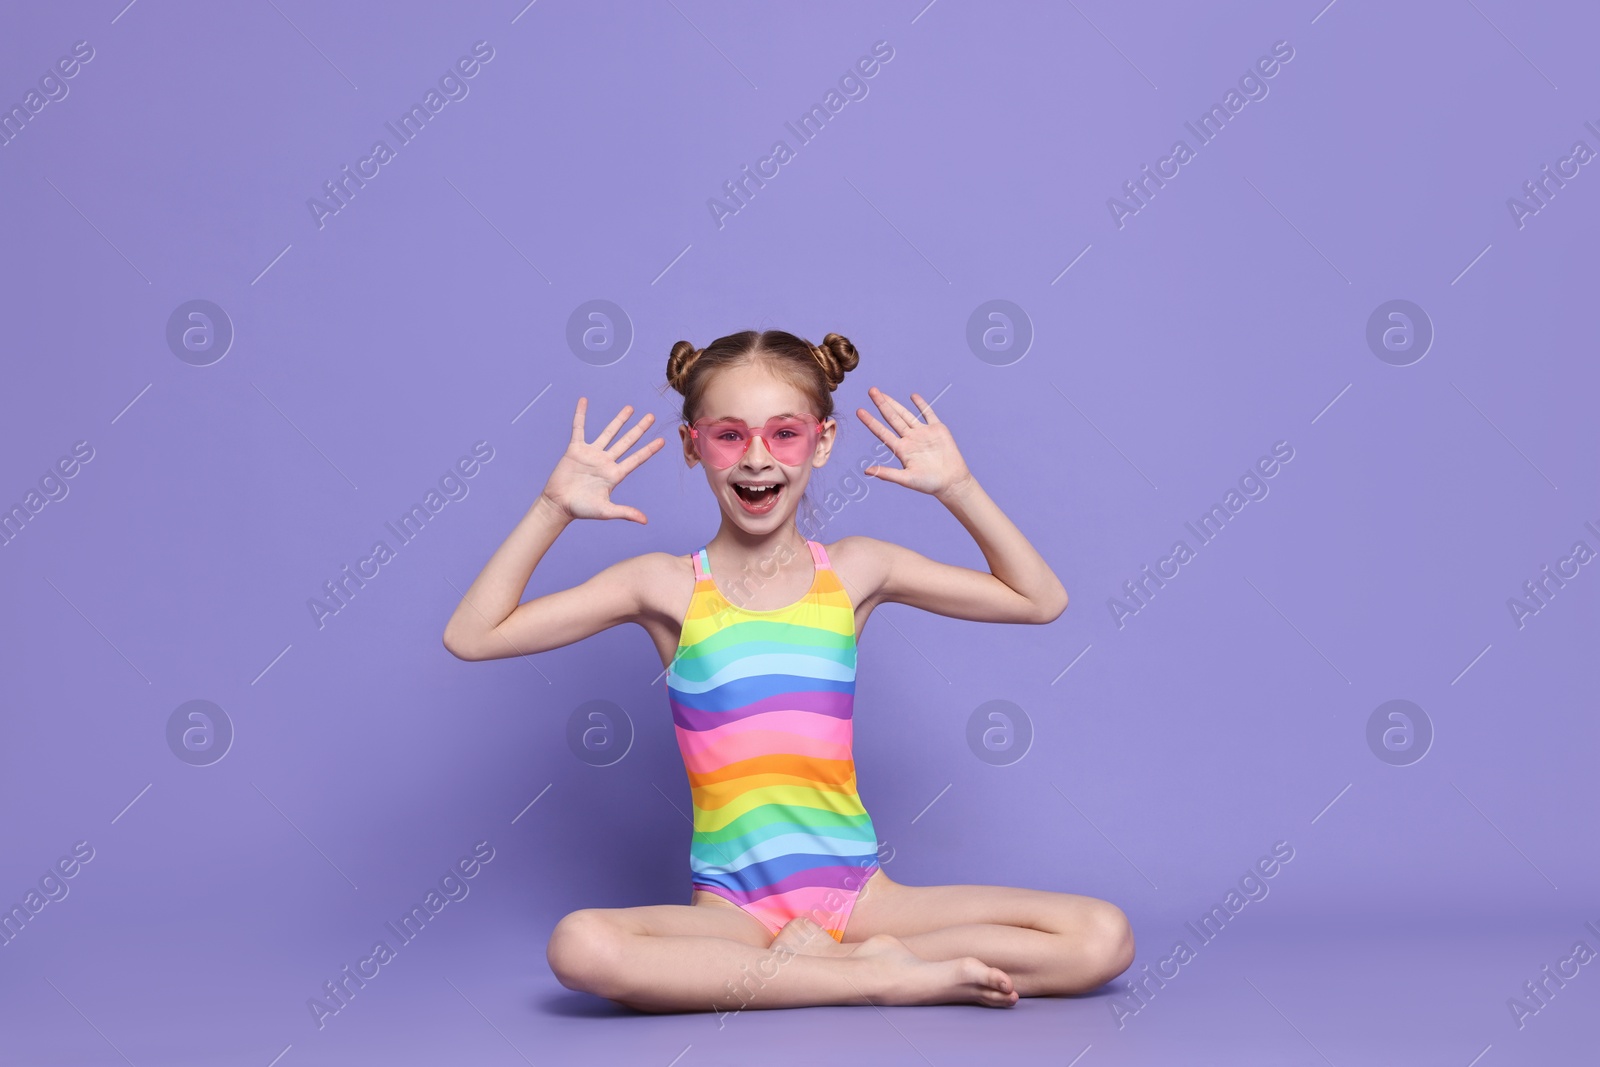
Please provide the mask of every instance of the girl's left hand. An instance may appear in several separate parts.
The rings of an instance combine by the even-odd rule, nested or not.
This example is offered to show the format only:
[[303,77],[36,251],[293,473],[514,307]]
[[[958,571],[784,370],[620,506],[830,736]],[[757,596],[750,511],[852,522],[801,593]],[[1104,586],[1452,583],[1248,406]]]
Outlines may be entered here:
[[924,422],[897,401],[873,386],[868,394],[894,429],[885,428],[863,408],[857,408],[857,415],[891,450],[902,465],[903,470],[876,465],[865,468],[866,474],[929,494],[938,496],[970,480],[971,474],[957,448],[950,431],[924,399],[913,391],[911,397],[926,418]]

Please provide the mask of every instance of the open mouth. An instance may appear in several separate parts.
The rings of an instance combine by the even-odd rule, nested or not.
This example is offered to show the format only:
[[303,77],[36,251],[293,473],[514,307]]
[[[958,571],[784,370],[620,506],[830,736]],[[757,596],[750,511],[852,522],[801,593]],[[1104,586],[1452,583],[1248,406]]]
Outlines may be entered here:
[[746,511],[755,514],[770,512],[775,506],[783,490],[782,485],[755,486],[735,483],[733,487],[735,494]]

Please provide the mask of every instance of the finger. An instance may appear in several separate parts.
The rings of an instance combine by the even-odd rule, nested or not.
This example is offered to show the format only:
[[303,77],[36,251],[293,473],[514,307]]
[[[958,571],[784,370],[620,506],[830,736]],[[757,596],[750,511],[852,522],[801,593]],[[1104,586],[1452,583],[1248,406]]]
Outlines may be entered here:
[[604,450],[613,457],[622,455],[645,432],[654,418],[654,413],[647,412],[627,433],[611,446]]
[[891,406],[892,411],[900,416],[904,423],[902,434],[907,427],[913,427],[921,424],[913,413],[901,403],[893,397],[886,395],[886,399]]
[[571,440],[575,443],[583,443],[584,437],[584,427],[586,412],[586,397],[579,396],[573,418],[573,431]]
[[885,417],[896,430],[903,434],[910,428],[910,422],[907,411],[891,396],[880,389],[873,387],[869,393],[882,411]]
[[875,465],[865,469],[864,474],[904,486],[908,484],[906,480],[906,472],[902,469]]
[[632,412],[632,405],[625,405],[618,413],[606,426],[595,440],[594,444],[603,449],[607,447],[612,437]]
[[907,428],[903,415],[894,399],[880,389],[873,387],[869,389],[869,395],[885,418],[897,431],[903,434]]
[[899,437],[875,419],[863,408],[857,408],[857,414],[873,433],[890,446],[892,450],[899,444]]
[[927,401],[914,391],[911,395],[913,400],[917,402],[920,413],[929,425],[939,424],[942,420],[940,420],[935,412],[931,403]]
[[647,524],[647,520],[643,512],[635,508],[621,505],[614,505],[611,509],[606,512],[603,517],[609,519],[625,519],[642,524]]
[[618,464],[618,468],[625,477],[651,456],[655,454],[665,443],[665,438],[657,438],[633,453]]

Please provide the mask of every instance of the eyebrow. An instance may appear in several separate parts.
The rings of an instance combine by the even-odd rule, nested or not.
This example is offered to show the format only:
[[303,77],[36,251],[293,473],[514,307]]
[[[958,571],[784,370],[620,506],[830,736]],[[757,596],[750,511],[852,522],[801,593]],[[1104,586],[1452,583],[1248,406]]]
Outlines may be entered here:
[[[734,421],[745,422],[746,420],[733,416],[726,415],[724,416],[709,416],[710,421]],[[779,418],[792,417],[801,413],[799,412],[785,412],[768,417],[771,418]]]

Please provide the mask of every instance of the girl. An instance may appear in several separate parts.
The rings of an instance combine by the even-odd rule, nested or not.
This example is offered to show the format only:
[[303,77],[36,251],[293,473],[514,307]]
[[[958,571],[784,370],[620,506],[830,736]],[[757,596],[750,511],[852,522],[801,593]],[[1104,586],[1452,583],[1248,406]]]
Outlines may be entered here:
[[547,946],[547,960],[561,984],[651,1012],[855,1004],[971,1003],[1008,1008],[1020,997],[1083,992],[1119,976],[1133,960],[1133,940],[1125,914],[1109,902],[1073,894],[981,885],[913,886],[892,881],[877,864],[877,834],[858,794],[851,748],[856,642],[875,606],[892,601],[967,620],[1043,624],[1060,616],[1068,597],[1057,576],[969,472],[946,425],[915,392],[921,418],[876,388],[868,390],[888,427],[859,407],[856,413],[903,465],[866,467],[865,474],[935,497],[971,532],[992,571],[942,564],[890,542],[852,535],[825,546],[800,536],[794,517],[812,472],[828,463],[837,436],[831,394],[859,357],[847,338],[830,332],[819,347],[784,331],[726,335],[703,350],[679,340],[667,361],[667,382],[682,394],[681,452],[688,467],[702,466],[722,514],[716,536],[689,556],[654,551],[617,562],[580,585],[518,603],[539,560],[572,520],[621,518],[646,523],[643,512],[611,501],[612,490],[665,443],[660,437],[624,458],[654,419],[648,413],[618,439],[633,408],[625,405],[592,442],[585,439],[586,398],[578,399],[569,444],[537,500],[470,586],[442,635],[447,650],[466,661],[530,654],[565,646],[613,625],[635,622],[648,633],[667,672],[668,699],[694,802],[691,904],[578,910],[558,921]]

